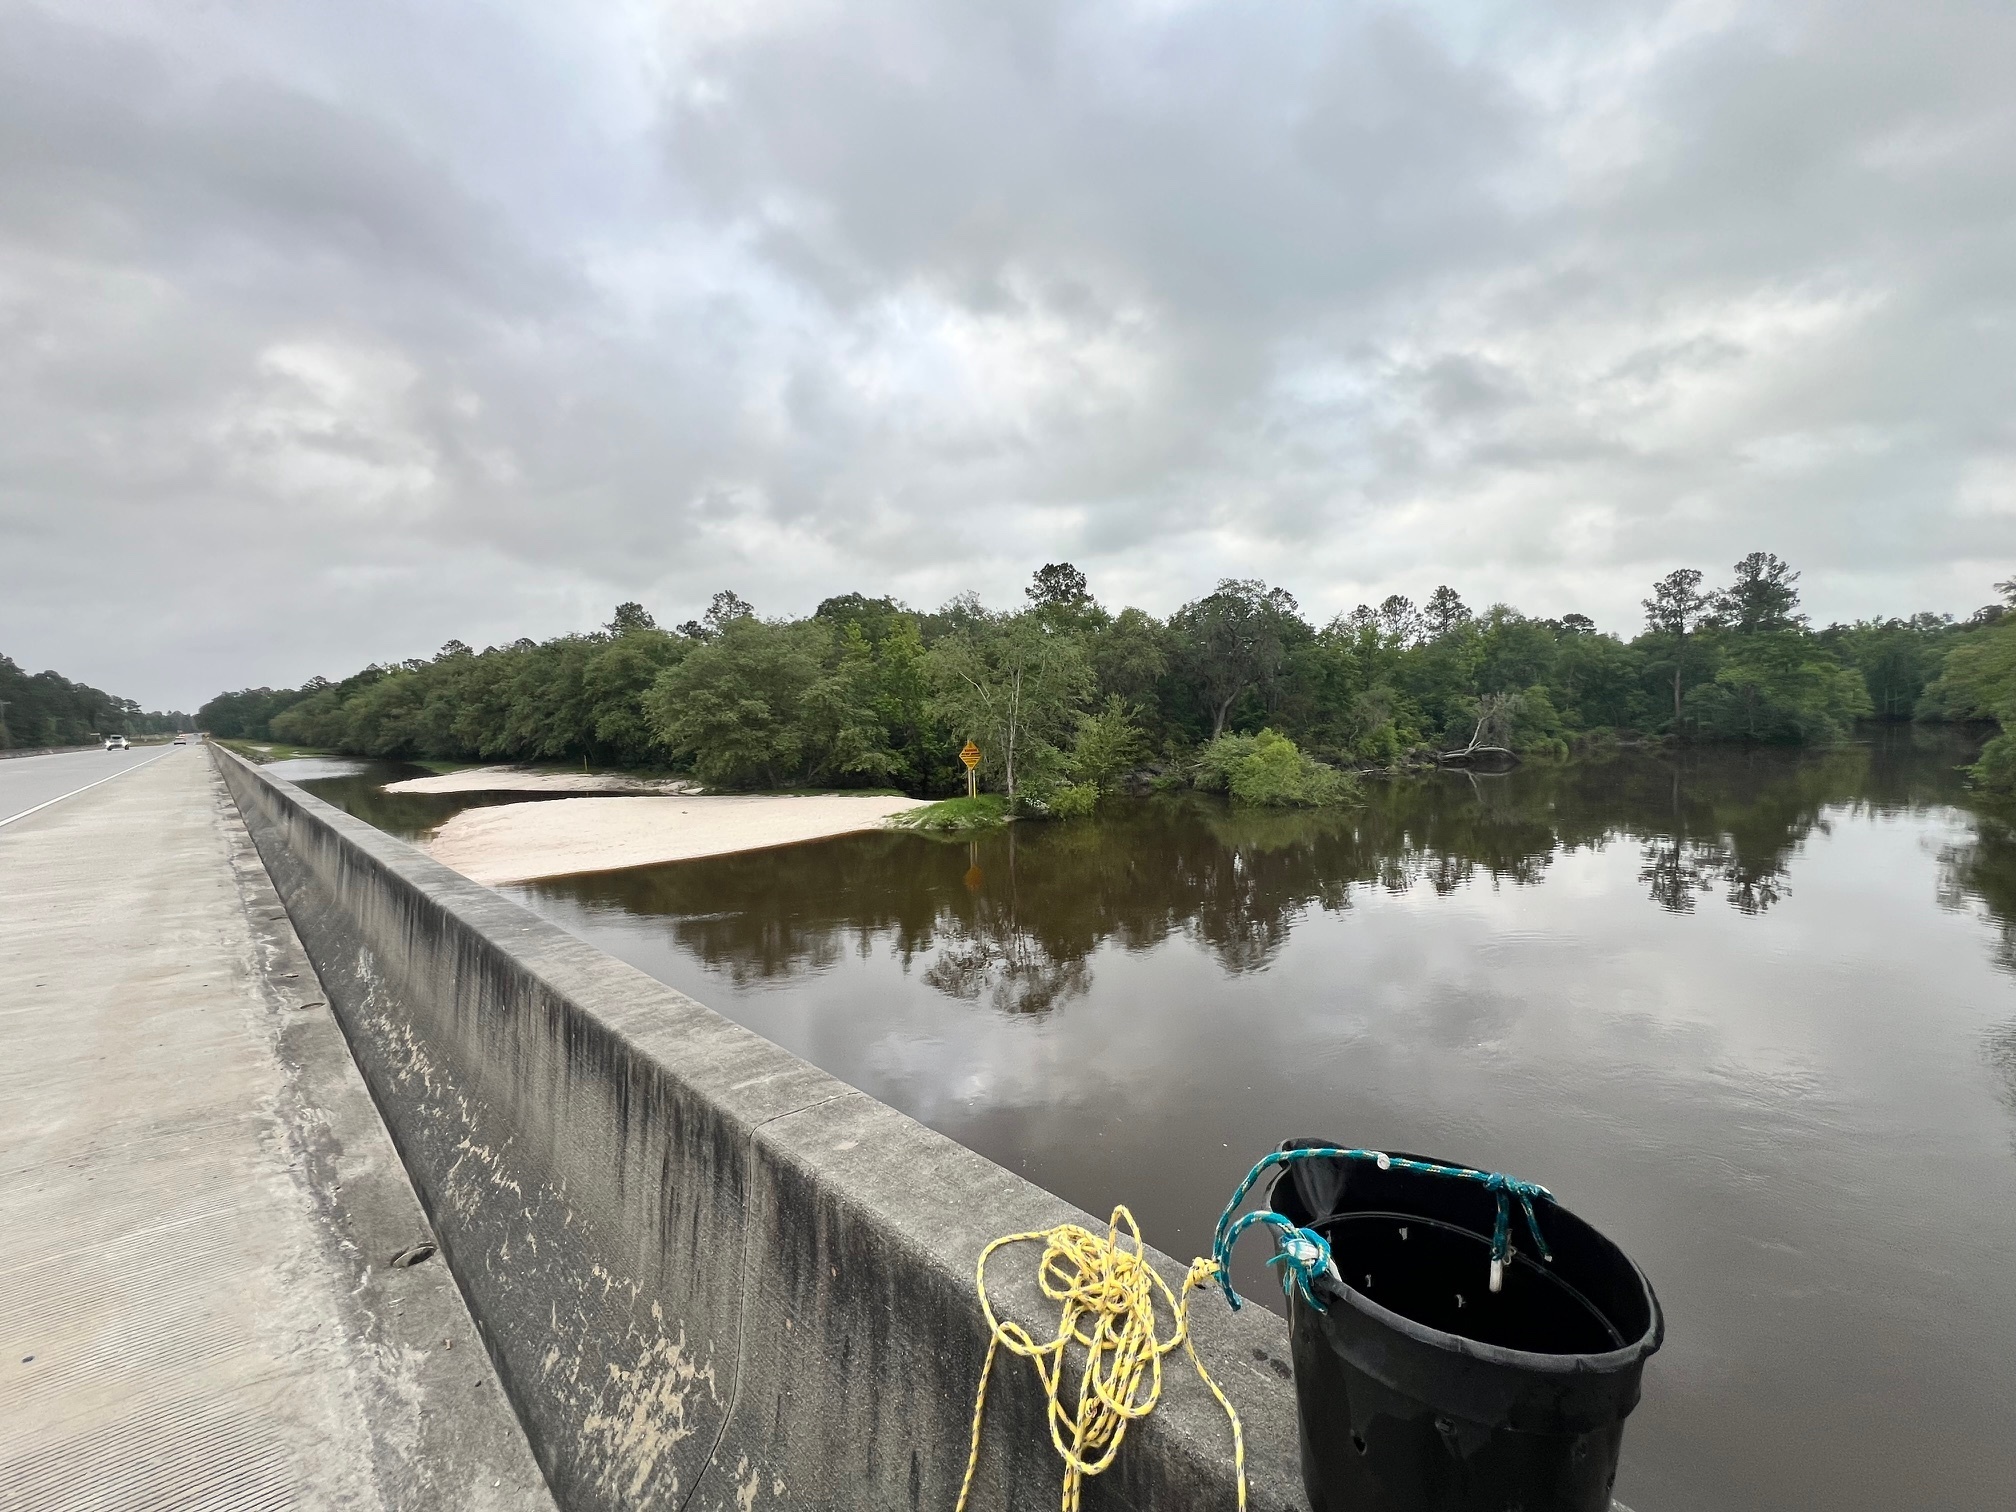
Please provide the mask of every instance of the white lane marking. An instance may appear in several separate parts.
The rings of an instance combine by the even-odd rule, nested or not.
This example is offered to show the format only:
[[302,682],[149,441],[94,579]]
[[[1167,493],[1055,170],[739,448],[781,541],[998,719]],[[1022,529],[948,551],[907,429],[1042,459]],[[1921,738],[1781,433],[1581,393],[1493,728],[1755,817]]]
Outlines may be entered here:
[[124,766],[121,770],[87,784],[27,809],[0,819],[0,828],[25,818],[79,793],[150,765],[172,753],[172,749],[134,765]]

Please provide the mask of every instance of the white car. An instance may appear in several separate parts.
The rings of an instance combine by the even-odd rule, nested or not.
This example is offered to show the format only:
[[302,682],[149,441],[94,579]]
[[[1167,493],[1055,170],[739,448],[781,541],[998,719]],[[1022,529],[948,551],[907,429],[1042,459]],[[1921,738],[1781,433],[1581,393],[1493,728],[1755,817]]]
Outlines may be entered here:
[[126,750],[130,749],[127,739],[122,735],[106,736],[104,748],[108,751],[117,750]]

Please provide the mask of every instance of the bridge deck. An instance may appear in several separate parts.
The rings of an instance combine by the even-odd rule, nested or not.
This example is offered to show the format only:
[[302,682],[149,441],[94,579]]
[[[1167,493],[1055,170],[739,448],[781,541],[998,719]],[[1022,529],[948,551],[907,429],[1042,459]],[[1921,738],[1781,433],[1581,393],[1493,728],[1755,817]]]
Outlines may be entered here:
[[443,1262],[391,1268],[391,1255],[430,1237],[423,1216],[306,961],[205,750],[192,746],[0,829],[0,1289],[0,1507],[85,1508],[443,1507],[550,1511],[553,1504]]

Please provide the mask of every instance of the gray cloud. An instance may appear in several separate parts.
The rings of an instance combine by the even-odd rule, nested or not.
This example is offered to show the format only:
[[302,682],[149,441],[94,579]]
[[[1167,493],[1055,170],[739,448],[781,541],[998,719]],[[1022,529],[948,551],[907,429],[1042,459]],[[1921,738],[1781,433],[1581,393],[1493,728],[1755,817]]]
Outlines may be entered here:
[[588,626],[625,596],[681,618],[724,583],[780,613],[849,587],[932,603],[968,586],[1007,600],[1042,559],[1078,560],[1103,596],[1165,611],[1225,574],[1280,580],[1316,614],[1436,584],[1629,629],[1650,576],[1764,547],[1794,559],[1819,617],[1973,607],[2016,558],[2016,113],[1997,67],[2016,47],[2016,13],[1997,5],[1474,4],[641,4],[582,15],[542,6],[171,7],[94,2],[9,7],[0,35],[0,650],[166,704],[434,648]]

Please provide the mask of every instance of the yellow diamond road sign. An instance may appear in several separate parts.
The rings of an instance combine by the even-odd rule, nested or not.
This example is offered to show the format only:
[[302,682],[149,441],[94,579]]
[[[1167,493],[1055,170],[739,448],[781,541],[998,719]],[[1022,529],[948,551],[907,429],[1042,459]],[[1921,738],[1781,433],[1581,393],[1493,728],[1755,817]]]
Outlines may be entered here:
[[959,754],[962,761],[969,770],[977,768],[982,758],[982,753],[979,747],[969,740]]

